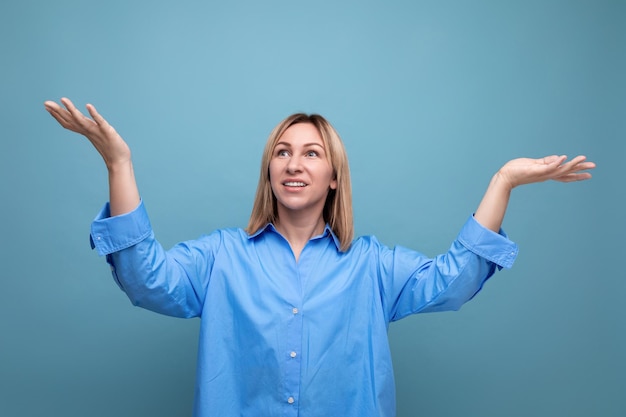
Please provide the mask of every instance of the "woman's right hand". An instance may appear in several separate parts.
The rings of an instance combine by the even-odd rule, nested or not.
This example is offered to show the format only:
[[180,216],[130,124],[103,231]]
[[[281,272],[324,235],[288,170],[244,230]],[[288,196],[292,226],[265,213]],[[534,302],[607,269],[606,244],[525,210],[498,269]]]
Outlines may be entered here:
[[44,105],[46,109],[59,123],[62,127],[85,136],[90,141],[100,154],[109,170],[113,169],[117,166],[122,165],[127,165],[131,159],[131,151],[127,144],[111,125],[98,113],[93,105],[87,103],[86,107],[91,117],[87,117],[80,112],[68,98],[62,98],[61,103],[66,107],[64,108],[54,101],[46,101]]
[[61,103],[66,107],[64,108],[54,101],[46,101],[44,105],[46,109],[64,128],[83,135],[91,142],[103,158],[108,170],[109,178],[110,210],[111,216],[121,215],[129,212],[136,208],[140,201],[132,164],[130,148],[122,138],[108,122],[98,113],[93,105],[87,104],[87,109],[92,118],[87,117],[80,112],[68,98],[62,98]]

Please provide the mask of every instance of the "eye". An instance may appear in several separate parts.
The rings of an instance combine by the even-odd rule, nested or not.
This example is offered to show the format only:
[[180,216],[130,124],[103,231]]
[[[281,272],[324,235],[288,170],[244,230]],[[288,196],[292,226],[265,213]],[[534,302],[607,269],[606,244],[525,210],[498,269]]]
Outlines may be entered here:
[[306,153],[307,158],[308,157],[318,157],[319,155],[320,154],[316,151],[311,150]]
[[289,156],[289,152],[285,149],[277,149],[275,153],[276,156],[279,157],[285,157]]

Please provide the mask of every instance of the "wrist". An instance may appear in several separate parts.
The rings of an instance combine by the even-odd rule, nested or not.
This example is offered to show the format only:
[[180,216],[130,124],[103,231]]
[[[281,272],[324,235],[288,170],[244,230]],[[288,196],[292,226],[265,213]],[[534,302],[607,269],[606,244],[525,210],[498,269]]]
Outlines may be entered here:
[[503,170],[504,169],[500,169],[492,178],[491,183],[495,186],[502,189],[507,192],[509,192],[517,186]]
[[133,170],[132,161],[129,157],[128,159],[124,159],[113,161],[106,161],[106,167],[110,174],[127,173]]

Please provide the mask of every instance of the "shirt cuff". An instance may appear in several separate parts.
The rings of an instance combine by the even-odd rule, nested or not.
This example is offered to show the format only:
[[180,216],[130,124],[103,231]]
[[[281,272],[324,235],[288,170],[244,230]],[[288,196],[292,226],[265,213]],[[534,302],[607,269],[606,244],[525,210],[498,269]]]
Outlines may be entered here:
[[136,244],[149,236],[153,231],[142,200],[139,205],[131,212],[116,216],[110,217],[110,206],[108,201],[103,207],[94,220],[91,225],[90,242],[92,249],[96,249],[99,255],[102,256],[125,249]]
[[519,250],[517,244],[511,241],[502,229],[498,233],[486,228],[476,221],[472,214],[463,227],[457,238],[460,243],[469,250],[482,257],[496,264],[502,268],[511,268],[517,256]]

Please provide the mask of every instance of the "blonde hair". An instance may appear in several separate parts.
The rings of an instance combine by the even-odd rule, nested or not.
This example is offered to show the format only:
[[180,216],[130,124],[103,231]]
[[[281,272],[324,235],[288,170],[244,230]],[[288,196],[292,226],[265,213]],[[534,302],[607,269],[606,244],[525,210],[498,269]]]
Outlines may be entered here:
[[270,184],[269,166],[276,144],[285,131],[292,125],[300,123],[310,123],[317,129],[321,137],[332,167],[337,184],[336,190],[330,189],[323,210],[323,217],[339,240],[341,251],[348,251],[354,235],[351,186],[348,160],[344,145],[339,135],[329,122],[322,116],[315,114],[296,113],[286,118],[273,129],[266,143],[261,162],[260,175],[252,211],[246,232],[251,235],[269,223],[276,223],[278,214],[277,203]]

